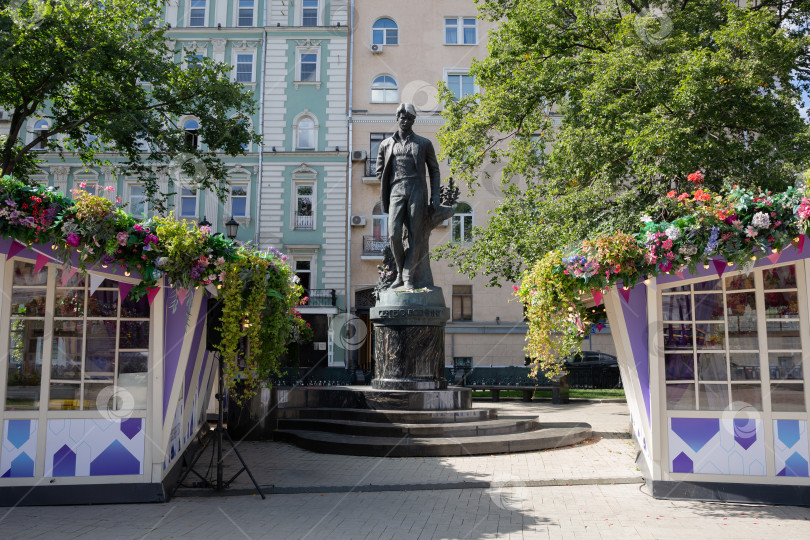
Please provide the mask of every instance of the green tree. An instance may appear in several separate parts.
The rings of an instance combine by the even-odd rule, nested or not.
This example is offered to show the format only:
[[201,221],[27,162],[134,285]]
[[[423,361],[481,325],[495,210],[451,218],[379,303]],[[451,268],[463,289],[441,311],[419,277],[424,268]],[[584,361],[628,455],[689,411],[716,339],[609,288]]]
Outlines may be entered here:
[[[104,151],[123,155],[126,173],[140,177],[155,208],[163,211],[166,194],[160,194],[152,165],[172,163],[193,177],[201,189],[215,189],[224,198],[225,168],[219,156],[243,154],[243,146],[261,139],[250,129],[249,116],[256,110],[252,94],[230,79],[230,65],[190,57],[178,64],[175,49],[161,22],[165,0],[106,0],[99,2],[84,0],[0,0],[0,107],[13,111],[8,134],[0,138],[0,172],[25,180],[37,166],[36,148],[45,147],[53,151],[74,153],[86,164],[102,164]],[[177,119],[184,115],[193,115],[200,121],[198,136],[205,142],[205,151],[189,143]],[[28,136],[31,119],[47,119],[49,127]]]
[[474,229],[474,243],[441,247],[438,254],[454,260],[463,273],[489,275],[491,284],[519,278],[521,270],[553,248],[563,248],[595,234],[621,230],[636,232],[643,212],[663,221],[667,212],[656,204],[667,191],[686,189],[688,173],[703,170],[708,188],[717,188],[725,181],[780,190],[796,182],[798,173],[808,168],[810,133],[800,111],[802,91],[807,92],[810,79],[809,2],[796,0],[763,0],[736,3],[718,0],[669,0],[653,2],[616,0],[480,0],[481,16],[500,23],[489,37],[489,57],[473,63],[472,72],[482,92],[459,100],[443,89],[445,125],[439,136],[444,155],[451,158],[452,176],[475,187],[491,161],[504,163],[504,199],[491,215],[487,227]]

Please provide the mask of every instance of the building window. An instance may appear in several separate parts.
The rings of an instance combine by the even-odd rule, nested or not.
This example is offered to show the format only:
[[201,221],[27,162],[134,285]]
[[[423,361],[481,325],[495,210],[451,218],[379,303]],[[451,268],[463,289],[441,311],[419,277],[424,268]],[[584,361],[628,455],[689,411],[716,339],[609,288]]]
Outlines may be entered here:
[[183,128],[185,132],[185,146],[190,149],[195,149],[199,147],[199,122],[193,119],[188,119],[183,124]]
[[[34,140],[39,137],[49,130],[51,124],[46,120],[39,120],[34,124],[33,135]],[[35,150],[43,150],[47,149],[47,138],[43,138],[41,141],[36,144],[33,148]]]
[[242,218],[247,217],[248,187],[243,185],[241,186],[231,186],[231,195],[230,199],[231,203],[231,216],[237,218],[241,217]]
[[298,149],[315,149],[315,125],[314,120],[308,117],[304,117],[298,123],[296,147]]
[[314,185],[298,185],[296,188],[296,210],[294,228],[297,230],[314,230]]
[[452,315],[454,321],[467,321],[472,320],[472,285],[453,285],[452,290]]
[[461,202],[456,205],[455,212],[452,218],[451,242],[470,242],[472,239],[473,216],[472,209],[469,204]]
[[144,186],[136,184],[130,184],[128,187],[128,196],[129,206],[128,210],[130,214],[136,217],[143,218],[147,217],[147,198]]
[[[41,399],[46,399],[50,410],[96,410],[99,400],[104,411],[111,406],[102,393],[107,388],[111,389],[110,395],[117,395],[118,389],[125,389],[135,400],[126,404],[115,402],[112,406],[142,410],[146,409],[147,370],[150,324],[150,308],[145,294],[138,301],[128,297],[121,301],[117,281],[105,280],[91,293],[88,286],[90,278],[77,273],[63,283],[61,274],[66,270],[56,265],[48,265],[38,273],[34,273],[35,264],[16,259],[6,264],[13,275],[10,302],[10,334],[6,410],[37,410]],[[50,383],[47,395],[41,396],[40,382],[43,369],[50,371]],[[45,324],[53,328],[48,339],[51,347],[45,347]],[[56,282],[56,286],[48,290],[47,282]]]
[[298,80],[302,82],[314,82],[318,80],[317,74],[318,54],[316,53],[301,53],[300,58],[299,67],[300,71]]
[[303,0],[302,7],[302,26],[306,26],[311,27],[318,26],[318,0]]
[[384,75],[375,78],[371,86],[371,102],[376,103],[398,103],[398,95],[397,84],[394,78],[388,75]]
[[254,8],[255,0],[238,0],[238,27],[248,27],[254,25]]
[[372,229],[373,237],[381,241],[383,240],[387,242],[388,236],[388,226],[389,214],[383,213],[381,203],[377,203],[374,207],[372,213]]
[[253,82],[253,73],[254,59],[253,54],[237,54],[236,69],[236,81],[248,83]]
[[206,4],[206,0],[191,0],[190,7],[189,26],[196,27],[200,27],[205,26]]
[[310,260],[297,260],[295,263],[295,274],[299,279],[299,283],[306,293],[311,289],[311,283],[312,265]]
[[475,45],[477,42],[477,22],[476,18],[459,17],[457,18],[445,18],[445,44],[452,45],[462,44],[465,45]]
[[448,73],[446,76],[446,81],[448,89],[453,93],[456,99],[461,99],[475,93],[474,78],[466,72],[464,73]]
[[179,210],[179,217],[186,218],[197,218],[197,190],[185,187],[181,187],[178,206]]
[[396,23],[390,18],[383,18],[378,20],[373,24],[372,31],[372,44],[393,45],[398,45],[398,28]]
[[378,155],[380,145],[383,140],[393,135],[390,133],[370,133],[370,145],[368,171],[367,170],[368,176],[374,176],[376,173],[376,162]]
[[[735,402],[746,404],[756,411],[791,412],[806,412],[804,393],[801,327],[807,324],[800,317],[798,283],[795,264],[779,267],[664,289],[661,294],[664,364],[667,410],[725,411]],[[767,393],[763,388],[767,383],[769,387]]]
[[200,68],[204,60],[205,55],[201,54],[187,54],[187,65],[189,69],[195,69]]

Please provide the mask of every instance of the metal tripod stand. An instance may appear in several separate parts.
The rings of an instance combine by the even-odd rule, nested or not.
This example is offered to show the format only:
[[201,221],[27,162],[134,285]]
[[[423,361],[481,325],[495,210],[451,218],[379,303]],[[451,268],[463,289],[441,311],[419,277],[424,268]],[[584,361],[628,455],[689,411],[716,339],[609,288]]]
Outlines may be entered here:
[[[190,464],[180,477],[171,494],[172,498],[190,473],[194,473],[203,483],[204,487],[222,491],[230,485],[242,472],[246,472],[250,478],[256,490],[262,499],[266,498],[231,437],[223,425],[224,415],[223,403],[224,399],[223,362],[221,353],[216,353],[218,357],[219,368],[218,379],[218,392],[215,397],[218,403],[218,409],[217,424],[212,437],[207,437],[203,445],[197,452]],[[214,452],[217,460],[216,473],[216,482],[212,483],[209,479],[198,473],[194,468],[212,440],[214,444]],[[223,482],[223,435],[227,440],[242,466],[229,480]]]

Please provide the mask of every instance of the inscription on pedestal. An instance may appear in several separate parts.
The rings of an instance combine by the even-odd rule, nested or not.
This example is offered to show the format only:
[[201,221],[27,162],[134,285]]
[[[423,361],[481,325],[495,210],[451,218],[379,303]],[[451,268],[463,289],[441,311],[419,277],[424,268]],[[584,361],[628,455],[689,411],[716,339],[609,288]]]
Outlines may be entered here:
[[379,389],[410,390],[431,390],[447,388],[447,384],[444,378],[444,327],[449,317],[449,309],[445,307],[441,289],[436,288],[427,291],[396,293],[385,291],[378,304],[370,313],[374,326],[375,377],[372,382],[373,387]]

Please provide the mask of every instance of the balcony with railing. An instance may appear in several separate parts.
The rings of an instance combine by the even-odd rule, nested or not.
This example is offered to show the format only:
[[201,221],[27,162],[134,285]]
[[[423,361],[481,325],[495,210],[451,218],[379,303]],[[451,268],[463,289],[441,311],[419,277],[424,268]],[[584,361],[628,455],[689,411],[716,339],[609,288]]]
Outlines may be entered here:
[[382,258],[384,250],[389,244],[389,240],[387,237],[373,236],[363,236],[363,249],[362,254],[363,258],[371,258],[378,259]]
[[310,215],[295,215],[295,230],[314,230],[314,216]]
[[335,307],[337,298],[335,289],[305,289],[304,293],[309,299],[307,303],[302,307]]
[[376,176],[376,158],[367,158],[364,165],[364,175],[362,181],[367,184],[375,184],[379,182]]

